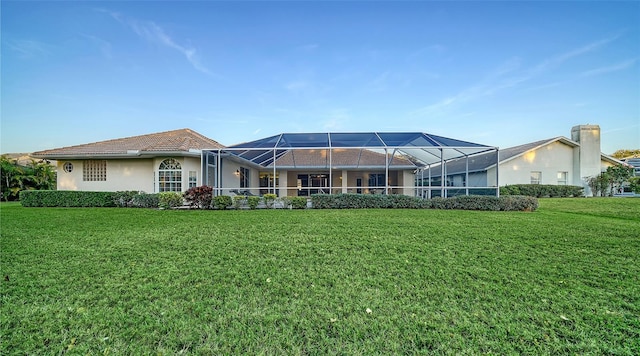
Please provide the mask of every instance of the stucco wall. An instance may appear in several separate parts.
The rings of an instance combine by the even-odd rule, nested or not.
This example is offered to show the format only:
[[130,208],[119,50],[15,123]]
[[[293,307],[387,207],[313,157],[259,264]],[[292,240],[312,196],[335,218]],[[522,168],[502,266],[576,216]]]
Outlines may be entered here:
[[[57,190],[105,191],[119,191],[132,190],[153,193],[158,191],[157,173],[160,163],[165,159],[170,157],[158,157],[154,158],[124,159],[116,159],[106,160],[106,181],[83,181],[83,168],[84,160],[59,160],[57,166],[58,177],[57,182]],[[189,182],[189,171],[196,171],[197,185],[201,184],[200,157],[171,157],[177,160],[182,166],[182,190],[187,191]],[[72,172],[65,172],[63,165],[68,162],[74,166]]]
[[[567,184],[573,184],[574,174],[574,149],[568,145],[558,142],[547,145],[501,164],[499,168],[500,180],[500,186],[516,184],[531,184],[531,171],[537,171],[542,172],[542,179],[540,184],[558,184],[558,172],[568,172]],[[495,171],[488,171],[488,183],[495,186]]]

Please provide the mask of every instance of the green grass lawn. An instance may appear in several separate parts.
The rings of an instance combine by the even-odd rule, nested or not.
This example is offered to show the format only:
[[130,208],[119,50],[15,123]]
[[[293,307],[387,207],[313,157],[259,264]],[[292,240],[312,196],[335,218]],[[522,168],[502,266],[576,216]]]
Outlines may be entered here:
[[423,210],[337,210],[169,211],[105,208],[24,208],[15,204],[0,204],[1,244],[0,354],[181,354],[411,354],[415,353],[470,354],[606,354],[631,355],[640,353],[640,198],[542,199],[539,210],[533,213]]

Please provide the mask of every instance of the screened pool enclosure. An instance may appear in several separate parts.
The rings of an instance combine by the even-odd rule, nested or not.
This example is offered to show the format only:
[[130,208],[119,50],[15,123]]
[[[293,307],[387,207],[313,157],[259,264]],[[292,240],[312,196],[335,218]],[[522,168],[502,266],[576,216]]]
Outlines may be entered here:
[[498,148],[419,132],[364,132],[360,133],[285,133],[228,147],[202,151],[203,177],[205,184],[213,187],[215,195],[260,195],[271,193],[280,196],[307,196],[314,194],[356,193],[361,194],[401,194],[429,198],[439,196],[445,197],[463,194],[498,195],[498,180],[496,168],[494,179],[470,179],[468,167],[464,173],[457,171],[455,177],[447,175],[447,163],[464,161],[481,154],[495,154],[498,159]]

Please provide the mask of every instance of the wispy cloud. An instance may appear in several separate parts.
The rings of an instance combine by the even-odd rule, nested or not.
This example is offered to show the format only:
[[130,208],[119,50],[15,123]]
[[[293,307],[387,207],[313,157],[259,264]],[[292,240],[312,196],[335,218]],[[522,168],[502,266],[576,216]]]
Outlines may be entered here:
[[620,37],[620,35],[616,35],[611,37],[595,41],[581,47],[573,49],[547,59],[543,61],[533,68],[532,73],[533,74],[540,72],[544,72],[555,68],[559,66],[565,62],[571,59],[588,53],[597,50],[614,41]]
[[117,21],[128,27],[143,40],[163,46],[177,51],[182,54],[193,67],[197,70],[208,75],[214,75],[207,67],[202,64],[195,48],[187,44],[181,44],[167,33],[162,27],[151,21],[144,21],[127,17],[117,12],[101,9],[97,9],[97,11],[105,13],[109,15]]
[[633,66],[637,61],[638,63],[638,58],[634,58],[636,59],[631,59],[611,65],[590,70],[585,71],[581,73],[581,76],[591,76],[603,74],[613,72],[624,70]]
[[6,45],[7,43],[9,49],[17,53],[20,58],[27,59],[35,58],[45,56],[49,54],[50,52],[49,48],[50,46],[44,43],[38,41],[32,40],[25,40],[16,39],[12,40],[6,40]]
[[[576,48],[567,51],[545,59],[534,66],[520,70],[521,62],[519,58],[513,58],[498,66],[495,70],[488,74],[486,78],[480,82],[462,90],[455,95],[451,95],[434,103],[413,111],[409,114],[416,116],[438,113],[457,104],[459,104],[491,95],[507,89],[517,87],[533,79],[541,76],[553,70],[572,59],[600,49],[619,38],[621,36],[617,35],[592,42],[583,46]],[[596,69],[582,74],[584,75],[594,75],[609,71],[622,70],[634,64],[637,59],[631,61],[626,61],[610,67]]]

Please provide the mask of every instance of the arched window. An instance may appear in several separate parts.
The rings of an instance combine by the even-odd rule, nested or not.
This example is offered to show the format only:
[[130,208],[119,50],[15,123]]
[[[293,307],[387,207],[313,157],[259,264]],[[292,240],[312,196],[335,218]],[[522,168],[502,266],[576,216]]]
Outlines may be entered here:
[[176,159],[170,158],[166,159],[160,163],[158,175],[159,179],[159,192],[166,192],[170,191],[177,192],[182,192],[182,169],[180,164]]

